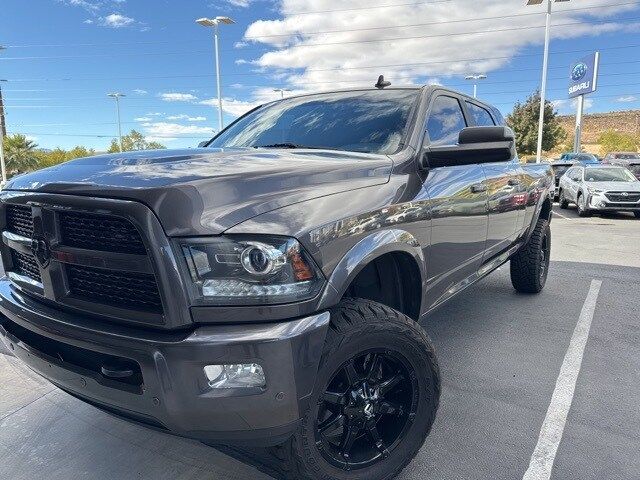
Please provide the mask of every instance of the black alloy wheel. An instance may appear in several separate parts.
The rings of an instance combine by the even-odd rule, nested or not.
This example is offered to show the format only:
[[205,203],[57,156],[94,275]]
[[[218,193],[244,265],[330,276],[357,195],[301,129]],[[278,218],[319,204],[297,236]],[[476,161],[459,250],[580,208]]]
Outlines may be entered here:
[[315,426],[317,447],[327,462],[343,470],[353,470],[368,467],[386,458],[402,441],[408,429],[415,418],[418,406],[418,391],[416,374],[410,364],[400,353],[391,350],[375,349],[360,354],[340,366],[331,379],[324,393],[319,400],[318,415]]

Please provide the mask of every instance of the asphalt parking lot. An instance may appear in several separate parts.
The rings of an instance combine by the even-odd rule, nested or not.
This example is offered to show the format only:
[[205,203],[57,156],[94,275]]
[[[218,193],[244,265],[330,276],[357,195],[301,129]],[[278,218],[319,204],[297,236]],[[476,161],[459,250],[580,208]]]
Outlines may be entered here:
[[[518,295],[511,287],[507,265],[438,310],[424,325],[436,345],[443,378],[441,405],[432,433],[414,461],[399,478],[404,479],[548,478],[561,479],[627,479],[640,477],[640,410],[637,403],[640,396],[640,229],[640,221],[626,214],[582,219],[573,211],[554,208],[551,272],[545,291],[539,296]],[[114,479],[268,479],[266,474],[238,460],[243,455],[230,456],[212,448],[131,425],[100,412],[63,393],[18,364],[7,352],[0,351],[0,479],[66,480],[71,478]]]

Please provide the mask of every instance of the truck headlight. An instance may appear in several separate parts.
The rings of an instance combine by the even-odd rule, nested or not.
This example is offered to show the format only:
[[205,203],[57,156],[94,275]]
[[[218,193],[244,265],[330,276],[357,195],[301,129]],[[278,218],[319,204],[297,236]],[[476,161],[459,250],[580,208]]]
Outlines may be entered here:
[[288,303],[310,299],[317,295],[324,282],[322,274],[311,258],[304,250],[297,240],[292,238],[269,236],[223,236],[207,239],[195,239],[180,243],[186,260],[195,289],[194,300],[200,304],[231,305],[259,305]]

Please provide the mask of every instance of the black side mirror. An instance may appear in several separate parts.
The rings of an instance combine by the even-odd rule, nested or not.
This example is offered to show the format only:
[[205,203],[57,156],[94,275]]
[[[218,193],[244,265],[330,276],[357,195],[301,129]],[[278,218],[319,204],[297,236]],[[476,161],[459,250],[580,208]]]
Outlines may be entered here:
[[209,140],[204,140],[206,141],[202,141],[198,144],[198,148],[202,148],[207,146],[209,142]]
[[515,143],[515,137],[511,128],[500,126],[490,127],[467,127],[460,132],[457,146],[430,146],[425,151],[423,159],[423,166],[433,168],[446,166],[465,165],[484,163],[504,162],[516,158]]

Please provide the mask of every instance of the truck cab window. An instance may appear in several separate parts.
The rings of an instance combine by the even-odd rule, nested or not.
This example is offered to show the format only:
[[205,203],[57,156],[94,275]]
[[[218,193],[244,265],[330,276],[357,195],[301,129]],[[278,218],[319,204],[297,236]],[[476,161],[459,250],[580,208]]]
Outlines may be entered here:
[[440,96],[434,100],[427,122],[427,132],[432,145],[453,145],[457,144],[460,131],[467,126],[460,103],[456,98],[448,96]]
[[469,111],[473,117],[477,126],[495,126],[496,124],[488,110],[480,106],[470,102],[466,102]]

